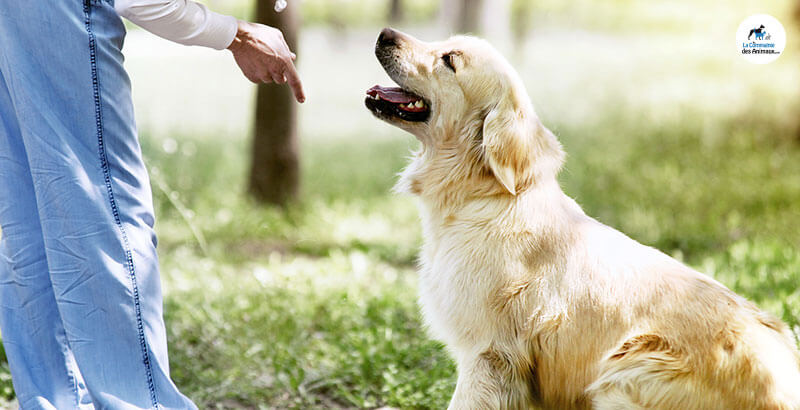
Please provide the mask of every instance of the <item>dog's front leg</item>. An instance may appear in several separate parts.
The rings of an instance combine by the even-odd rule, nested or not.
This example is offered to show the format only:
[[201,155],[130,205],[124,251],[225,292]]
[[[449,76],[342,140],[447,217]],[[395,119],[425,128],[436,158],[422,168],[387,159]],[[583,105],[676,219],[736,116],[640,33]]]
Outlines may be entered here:
[[474,409],[530,409],[535,408],[526,378],[518,372],[509,356],[490,347],[490,348],[476,355],[461,357],[458,361],[459,375],[455,392],[449,406],[449,410]]
[[453,410],[482,409],[501,409],[501,391],[499,390],[500,384],[490,363],[479,356],[459,360],[458,366],[459,372],[456,388],[448,409]]

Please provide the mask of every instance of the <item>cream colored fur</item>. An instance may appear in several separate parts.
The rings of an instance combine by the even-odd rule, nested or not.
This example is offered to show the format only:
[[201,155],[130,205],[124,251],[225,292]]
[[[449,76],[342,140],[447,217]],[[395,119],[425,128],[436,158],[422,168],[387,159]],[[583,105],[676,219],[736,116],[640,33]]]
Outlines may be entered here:
[[[387,72],[400,86],[425,98],[431,107],[430,121],[419,123],[383,118],[417,136],[423,144],[403,173],[397,189],[419,196],[424,239],[420,260],[420,305],[433,335],[445,343],[457,362],[459,374],[451,409],[647,409],[800,409],[800,363],[794,339],[785,325],[709,277],[588,217],[560,188],[556,178],[564,156],[559,142],[540,122],[517,74],[486,42],[461,36],[440,43],[425,43],[400,33],[398,45],[376,50]],[[444,64],[441,56],[450,53],[455,72]]]

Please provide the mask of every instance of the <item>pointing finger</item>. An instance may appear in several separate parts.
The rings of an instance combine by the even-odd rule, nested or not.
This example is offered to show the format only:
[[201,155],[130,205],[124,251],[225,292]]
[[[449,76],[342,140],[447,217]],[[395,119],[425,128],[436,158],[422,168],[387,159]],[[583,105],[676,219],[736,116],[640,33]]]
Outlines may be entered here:
[[293,64],[289,60],[286,65],[284,74],[293,92],[295,97],[298,102],[303,103],[306,99],[303,88],[302,83],[296,70]]

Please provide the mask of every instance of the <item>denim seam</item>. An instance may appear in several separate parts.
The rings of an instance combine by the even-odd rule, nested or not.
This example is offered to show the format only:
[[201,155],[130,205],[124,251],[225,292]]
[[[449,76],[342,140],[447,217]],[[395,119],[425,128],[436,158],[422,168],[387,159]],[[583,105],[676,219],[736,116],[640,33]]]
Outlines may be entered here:
[[92,82],[95,110],[95,118],[98,143],[98,152],[109,202],[115,222],[121,234],[126,260],[127,269],[131,280],[134,306],[137,323],[138,335],[142,352],[142,357],[146,373],[148,387],[153,408],[158,408],[158,404],[152,371],[150,355],[145,336],[138,288],[132,254],[128,238],[120,217],[113,191],[110,169],[106,152],[103,134],[103,123],[99,79],[97,67],[97,46],[95,34],[92,29],[91,14],[92,0],[84,0],[85,25],[89,38],[89,47]]

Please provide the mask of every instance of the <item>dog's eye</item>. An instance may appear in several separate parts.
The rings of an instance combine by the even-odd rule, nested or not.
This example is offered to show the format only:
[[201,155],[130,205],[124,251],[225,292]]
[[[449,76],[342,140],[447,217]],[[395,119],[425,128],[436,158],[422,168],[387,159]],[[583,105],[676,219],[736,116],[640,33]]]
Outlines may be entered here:
[[451,54],[453,53],[448,53],[441,56],[443,62],[448,68],[454,72],[456,72],[456,70],[452,60],[453,55]]

